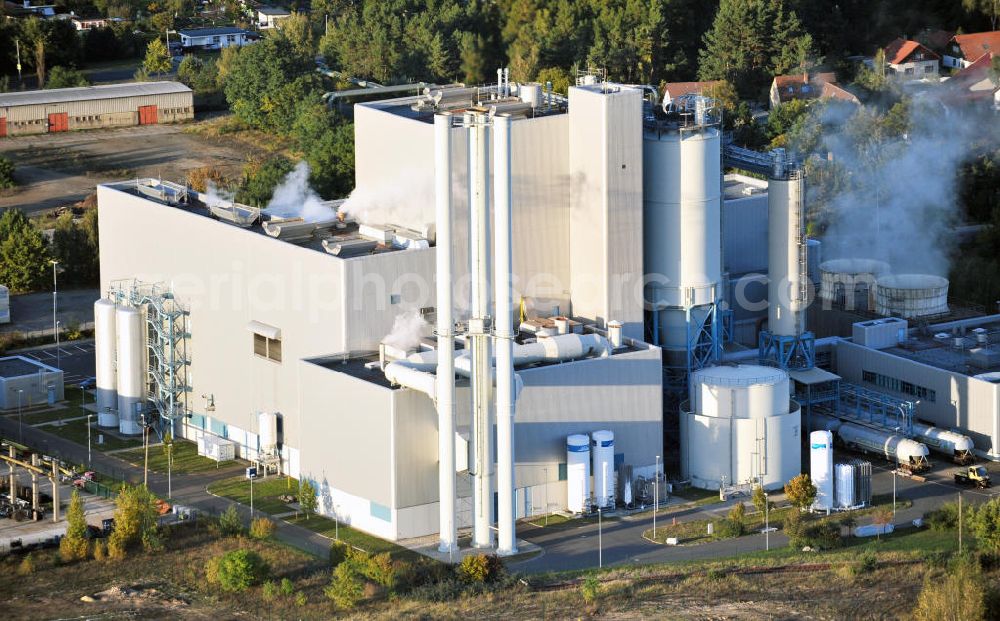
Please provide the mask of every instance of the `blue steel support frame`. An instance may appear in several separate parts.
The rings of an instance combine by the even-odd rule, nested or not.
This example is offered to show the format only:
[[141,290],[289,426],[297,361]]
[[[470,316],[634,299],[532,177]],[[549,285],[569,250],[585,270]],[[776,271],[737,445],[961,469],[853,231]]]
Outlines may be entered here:
[[912,436],[915,403],[849,383],[841,383],[838,416],[843,419],[856,421],[883,428],[897,430],[908,436]]
[[758,357],[761,364],[775,366],[787,370],[805,370],[815,367],[815,338],[812,332],[806,332],[797,336],[775,335],[768,331],[762,331],[759,336],[759,350]]

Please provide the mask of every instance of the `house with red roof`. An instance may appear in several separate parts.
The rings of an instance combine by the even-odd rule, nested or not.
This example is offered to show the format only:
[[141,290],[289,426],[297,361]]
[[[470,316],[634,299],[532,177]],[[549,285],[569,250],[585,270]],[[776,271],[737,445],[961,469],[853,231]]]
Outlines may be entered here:
[[945,82],[946,93],[941,100],[948,105],[957,107],[968,106],[989,107],[996,111],[1000,111],[1000,86],[991,73],[992,60],[994,56],[1000,57],[1000,51],[996,54],[985,54],[968,66],[955,74]]
[[890,74],[895,78],[901,80],[928,79],[937,79],[939,75],[940,56],[929,48],[917,41],[897,38],[885,47],[885,58]]
[[942,65],[952,68],[964,69],[988,54],[1000,54],[1000,31],[966,34],[956,34],[949,43],[947,52],[943,56]]
[[832,72],[822,72],[813,74],[805,73],[781,76],[776,76],[772,83],[769,97],[771,110],[775,109],[792,100],[833,99],[861,105],[857,97],[837,84],[836,74]]

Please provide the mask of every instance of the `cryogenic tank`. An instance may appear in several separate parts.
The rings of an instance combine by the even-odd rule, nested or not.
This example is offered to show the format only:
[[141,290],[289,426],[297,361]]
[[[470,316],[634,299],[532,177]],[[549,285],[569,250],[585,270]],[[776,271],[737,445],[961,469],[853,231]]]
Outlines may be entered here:
[[928,449],[926,445],[889,431],[883,431],[851,423],[845,423],[840,426],[837,433],[841,440],[848,446],[867,452],[874,452],[883,456],[887,459],[915,469],[922,469],[927,467]]
[[856,506],[855,495],[855,468],[851,464],[841,463],[835,464],[836,494],[836,503],[839,508],[849,508]]
[[654,339],[676,357],[680,351],[686,351],[687,329],[686,309],[691,309],[692,324],[702,326],[718,296],[717,289],[721,280],[721,205],[722,185],[720,139],[721,133],[718,125],[710,120],[707,124],[682,126],[661,123],[649,125],[644,129],[643,152],[643,191],[644,273],[649,275],[645,289],[646,301],[654,307],[659,332]]
[[873,310],[875,306],[873,298],[876,280],[890,271],[890,265],[878,260],[859,258],[826,260],[820,266],[820,286],[819,299],[842,306],[848,310]]
[[810,477],[817,490],[816,497],[813,506],[817,510],[829,512],[833,507],[833,491],[834,487],[833,474],[833,434],[828,430],[810,432]]
[[843,421],[837,418],[817,413],[813,413],[808,416],[811,429],[816,430],[823,430],[832,432],[836,432],[843,423]]
[[264,454],[273,454],[277,452],[277,415],[274,413],[260,413],[258,417],[258,428],[260,448],[258,449]]
[[767,489],[777,489],[800,472],[801,452],[801,419],[799,405],[789,399],[789,375],[781,369],[754,365],[739,366],[715,366],[695,371],[691,376],[691,401],[682,404],[680,421],[681,467],[683,476],[690,479],[694,486],[704,489],[717,489],[723,484],[728,485],[759,481]]
[[836,504],[837,508],[846,509],[870,505],[872,498],[872,488],[871,483],[872,467],[870,462],[856,459],[848,463],[837,463],[834,467]]
[[116,364],[117,335],[116,330],[116,305],[109,299],[100,299],[94,303],[95,339],[95,362],[97,422],[100,427],[119,427]]
[[127,307],[118,307],[116,311],[117,343],[117,374],[119,431],[124,434],[138,434],[142,431],[136,407],[145,401],[146,366],[145,357],[145,334],[141,310]]
[[940,452],[957,459],[966,459],[972,456],[974,445],[973,441],[967,436],[954,432],[915,422],[913,426],[914,439],[918,440],[932,450]]
[[592,448],[594,491],[596,504],[601,507],[606,507],[614,504],[614,435],[612,431],[603,430],[592,433]]
[[805,193],[804,176],[798,170],[768,180],[769,275],[768,286],[768,329],[772,334],[780,336],[798,336],[806,331],[804,312],[808,301],[807,249],[805,239],[804,199]]
[[875,287],[875,311],[881,315],[908,318],[938,315],[948,313],[948,297],[949,281],[943,277],[926,274],[897,274],[878,277]]
[[587,435],[579,434],[567,436],[567,500],[568,510],[574,513],[584,513],[589,511],[590,488],[590,439]]

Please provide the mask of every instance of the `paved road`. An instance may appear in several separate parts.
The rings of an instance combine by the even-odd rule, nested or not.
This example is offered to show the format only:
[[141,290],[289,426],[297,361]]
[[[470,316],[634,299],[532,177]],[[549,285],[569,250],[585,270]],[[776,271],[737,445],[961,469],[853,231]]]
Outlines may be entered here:
[[[605,521],[601,533],[604,565],[646,564],[730,557],[749,552],[765,550],[766,542],[764,534],[688,546],[667,546],[654,544],[642,538],[642,533],[652,527],[651,515]],[[511,566],[513,570],[528,573],[581,569],[597,566],[598,560],[598,525],[589,524],[548,529],[524,525],[517,536],[544,548],[544,555]],[[944,502],[956,500],[959,489],[952,482],[953,467],[940,461],[926,482],[918,482],[901,477],[896,478],[897,498],[912,501],[912,506],[897,513],[894,523],[902,528]],[[658,515],[658,525],[668,523],[673,516],[682,521],[724,516],[733,502],[705,506]],[[873,484],[874,494],[892,494],[893,478],[889,469],[876,463]],[[963,488],[965,501],[978,503],[1000,494],[1000,490],[971,490]],[[777,548],[788,544],[787,538],[780,532],[770,534],[770,545]],[[1000,478],[1000,464],[987,464],[995,480]],[[871,522],[862,518],[862,524]]]
[[[194,507],[207,514],[217,515],[234,504],[247,522],[250,517],[249,508],[227,499],[211,496],[205,488],[213,482],[239,474],[242,466],[234,465],[221,469],[217,472],[173,476],[172,487],[174,503]],[[87,463],[87,447],[79,445],[38,428],[25,426],[23,430],[25,444],[38,447],[46,454],[76,463]],[[276,536],[279,540],[323,559],[329,558],[330,540],[322,536],[297,526],[277,520]],[[93,451],[92,456],[92,466],[98,471],[136,483],[142,481],[142,470],[113,456]],[[160,496],[167,497],[167,475],[149,473],[149,488]],[[17,437],[17,420],[0,416],[0,435],[7,437]]]
[[[29,332],[51,330],[53,326],[52,315],[53,300],[51,291],[27,294],[15,295],[10,297],[11,323],[0,325],[0,332]],[[93,303],[101,297],[99,289],[82,289],[62,290],[58,292],[56,320],[60,322],[63,329],[74,324],[79,325],[94,322]]]

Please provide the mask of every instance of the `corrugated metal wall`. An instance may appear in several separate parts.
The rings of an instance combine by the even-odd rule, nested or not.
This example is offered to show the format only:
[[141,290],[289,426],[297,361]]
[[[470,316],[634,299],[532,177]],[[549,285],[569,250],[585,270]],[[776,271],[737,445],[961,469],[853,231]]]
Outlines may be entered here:
[[65,113],[69,116],[69,129],[85,129],[89,128],[138,124],[138,107],[149,105],[157,105],[159,112],[159,123],[193,119],[193,93],[187,92],[102,99],[91,99],[69,102],[38,104],[0,108],[0,116],[7,118],[8,134],[12,135],[47,132],[48,114]]

